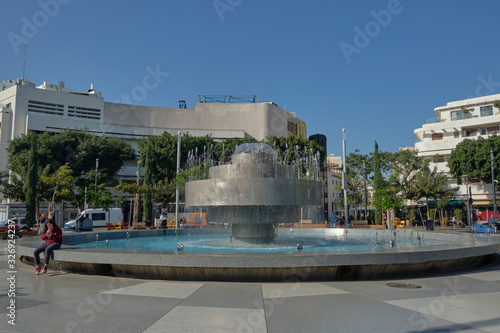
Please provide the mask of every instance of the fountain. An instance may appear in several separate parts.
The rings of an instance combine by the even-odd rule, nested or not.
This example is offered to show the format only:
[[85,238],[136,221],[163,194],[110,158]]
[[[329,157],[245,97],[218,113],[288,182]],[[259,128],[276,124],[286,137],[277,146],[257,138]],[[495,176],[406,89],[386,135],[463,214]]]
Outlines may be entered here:
[[304,209],[307,211],[316,209],[321,206],[322,192],[321,182],[313,175],[308,179],[297,178],[300,174],[294,165],[282,164],[277,162],[277,154],[269,145],[262,143],[251,143],[238,146],[233,154],[230,164],[214,166],[209,169],[209,179],[191,181],[186,184],[186,206],[198,206],[207,207],[207,219],[221,223],[227,223],[232,225],[232,234],[234,238],[250,242],[265,243],[273,241],[277,234],[276,224],[281,223],[291,223],[301,221]]
[[[219,228],[115,231],[109,232],[64,234],[64,244],[51,261],[52,268],[79,273],[157,279],[191,280],[242,281],[352,280],[383,279],[452,272],[481,266],[495,260],[495,253],[500,252],[500,238],[496,235],[475,235],[462,232],[411,231],[408,237],[405,230],[381,230],[322,228],[302,228],[296,223],[294,228],[277,228],[276,224],[299,221],[305,217],[313,221],[315,208],[321,201],[321,184],[318,179],[318,161],[309,152],[296,159],[278,157],[270,146],[263,144],[251,144],[238,147],[229,164],[209,162],[205,154],[198,168],[204,179],[196,175],[186,185],[186,204],[196,207],[203,206],[207,208],[207,220],[230,224],[233,228]],[[22,261],[31,263],[33,250],[39,245],[38,237],[22,238],[16,244],[16,254]]]

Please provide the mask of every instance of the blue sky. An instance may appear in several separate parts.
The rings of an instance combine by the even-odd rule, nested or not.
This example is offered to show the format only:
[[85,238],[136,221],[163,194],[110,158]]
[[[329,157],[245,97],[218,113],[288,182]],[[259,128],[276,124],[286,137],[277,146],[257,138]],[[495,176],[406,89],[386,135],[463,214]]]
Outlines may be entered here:
[[327,135],[328,153],[342,155],[342,127],[347,129],[347,153],[357,149],[364,154],[372,152],[376,140],[381,150],[394,152],[400,147],[413,146],[416,141],[413,130],[422,126],[424,119],[434,118],[434,108],[455,100],[500,93],[500,34],[500,1],[429,0],[295,1],[236,0],[144,1],[113,0],[105,1],[52,0],[30,1],[0,1],[0,80],[22,77],[24,43],[28,42],[26,66],[26,77],[35,84],[65,82],[68,89],[87,90],[92,82],[107,101],[126,101],[126,96],[144,86],[143,80],[150,70],[160,72],[157,84],[131,100],[138,104],[176,108],[179,100],[185,100],[191,109],[200,95],[258,95],[259,101],[272,101],[307,122],[308,135],[319,133]]

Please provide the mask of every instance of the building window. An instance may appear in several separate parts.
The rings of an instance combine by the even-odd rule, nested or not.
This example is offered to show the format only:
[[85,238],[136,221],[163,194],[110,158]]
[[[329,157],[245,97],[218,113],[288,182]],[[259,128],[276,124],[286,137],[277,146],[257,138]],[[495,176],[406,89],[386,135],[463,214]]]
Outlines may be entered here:
[[496,127],[489,127],[487,128],[487,132],[488,134],[492,134],[498,132],[498,126],[494,126]]
[[486,128],[482,128],[480,131],[481,135],[486,135],[487,133],[487,129]]
[[452,121],[456,120],[460,120],[463,119],[463,112],[461,111],[452,111],[451,114],[451,119]]
[[462,178],[460,177],[458,178],[457,179],[457,185],[462,185]]
[[443,133],[433,133],[432,136],[432,140],[442,140],[443,138]]
[[74,117],[91,119],[95,119],[100,120],[101,110],[97,109],[73,106],[68,106],[68,116],[70,117]]
[[477,129],[475,128],[473,129],[468,129],[464,130],[464,135],[465,137],[476,136],[477,134]]
[[445,162],[445,157],[442,155],[438,155],[434,157],[433,158],[433,162],[436,163],[440,163]]
[[31,112],[48,114],[62,116],[64,115],[64,105],[50,103],[30,100],[28,102],[28,111]]
[[479,178],[474,178],[470,179],[470,184],[480,184],[481,182]]
[[459,131],[455,131],[454,134],[454,138],[459,138]]
[[480,113],[481,117],[488,116],[494,115],[493,114],[493,106],[491,105],[486,106],[480,107]]

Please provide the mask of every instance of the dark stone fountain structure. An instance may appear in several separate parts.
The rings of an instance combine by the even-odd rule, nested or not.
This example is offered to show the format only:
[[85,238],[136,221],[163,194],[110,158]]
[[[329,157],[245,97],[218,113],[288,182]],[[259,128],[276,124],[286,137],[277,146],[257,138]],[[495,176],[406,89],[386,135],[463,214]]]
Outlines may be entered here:
[[245,144],[238,146],[232,156],[230,164],[214,166],[209,169],[209,179],[191,181],[186,184],[186,206],[198,206],[207,207],[207,220],[221,223],[228,223],[232,225],[232,237],[250,242],[270,242],[277,236],[276,223],[299,222],[303,216],[311,211],[317,211],[322,201],[322,183],[312,177],[306,177],[311,179],[301,179],[296,165],[277,163],[277,154],[269,145],[262,143],[253,144]]

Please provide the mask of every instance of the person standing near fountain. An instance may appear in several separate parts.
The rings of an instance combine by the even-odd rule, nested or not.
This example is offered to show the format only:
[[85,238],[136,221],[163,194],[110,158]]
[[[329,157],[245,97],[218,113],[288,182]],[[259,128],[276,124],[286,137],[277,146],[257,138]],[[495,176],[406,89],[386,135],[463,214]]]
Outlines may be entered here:
[[165,213],[166,212],[162,212],[160,218],[160,227],[163,229],[167,229],[167,217]]

